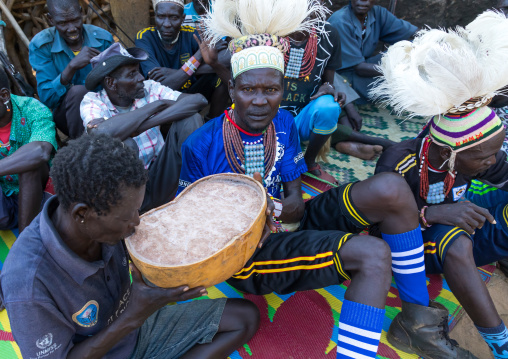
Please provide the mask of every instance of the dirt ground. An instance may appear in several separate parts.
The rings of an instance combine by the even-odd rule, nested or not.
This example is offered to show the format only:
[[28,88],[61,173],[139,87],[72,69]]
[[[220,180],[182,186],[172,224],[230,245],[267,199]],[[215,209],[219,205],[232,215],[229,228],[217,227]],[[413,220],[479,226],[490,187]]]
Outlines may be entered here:
[[[486,344],[476,329],[468,315],[465,313],[450,334],[450,337],[458,341],[461,347],[469,350],[479,358],[482,359],[489,359],[494,358]],[[501,271],[496,270],[487,286],[491,296],[501,317],[505,323],[508,323],[508,280]]]

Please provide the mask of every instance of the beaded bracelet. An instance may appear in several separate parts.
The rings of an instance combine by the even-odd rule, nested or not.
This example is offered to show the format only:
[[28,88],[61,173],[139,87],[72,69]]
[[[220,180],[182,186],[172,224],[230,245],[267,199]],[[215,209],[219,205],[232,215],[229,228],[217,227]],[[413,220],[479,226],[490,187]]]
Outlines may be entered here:
[[273,233],[277,233],[288,232],[288,230],[283,227],[281,221],[277,221],[272,215],[272,220],[276,228],[276,232],[271,232]]
[[422,223],[425,228],[428,228],[432,226],[432,225],[429,224],[426,219],[425,216],[426,208],[427,210],[428,206],[423,206],[421,210],[419,215]]
[[193,55],[182,67],[181,69],[190,76],[192,76],[197,70],[200,65],[200,63]]
[[270,196],[270,198],[274,204],[274,208],[275,206],[273,213],[272,213],[275,218],[277,218],[281,215],[283,207],[283,206],[282,202],[278,199],[273,197],[274,196]]

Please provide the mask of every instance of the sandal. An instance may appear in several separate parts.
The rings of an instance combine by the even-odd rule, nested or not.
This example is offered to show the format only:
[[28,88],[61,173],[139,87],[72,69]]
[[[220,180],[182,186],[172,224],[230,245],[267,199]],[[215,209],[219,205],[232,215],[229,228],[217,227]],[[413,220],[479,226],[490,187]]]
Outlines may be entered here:
[[[320,166],[317,162],[312,165],[308,167],[308,169],[307,173],[309,173],[321,180],[328,182],[334,185],[339,185],[338,180],[329,174],[324,170]],[[317,174],[311,173],[314,171],[319,171],[319,174]]]

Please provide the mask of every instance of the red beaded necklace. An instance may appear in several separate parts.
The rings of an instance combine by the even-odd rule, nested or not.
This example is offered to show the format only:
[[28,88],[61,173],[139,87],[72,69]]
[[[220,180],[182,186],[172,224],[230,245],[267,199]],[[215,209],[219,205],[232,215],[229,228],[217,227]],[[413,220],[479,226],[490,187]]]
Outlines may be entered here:
[[[429,151],[432,141],[428,136],[424,141],[423,148],[421,153],[420,164],[420,183],[419,190],[421,198],[427,200],[429,189],[429,179],[428,174],[429,170],[429,166],[435,170],[441,172],[446,172],[444,171],[436,170],[430,164],[428,159],[429,155]],[[444,191],[445,197],[447,197],[454,184],[456,173],[454,170],[452,174],[449,170],[444,181]]]
[[[316,59],[317,53],[318,38],[316,29],[312,28],[310,35],[305,48],[304,56],[302,60],[302,64],[300,70],[299,78],[304,78],[308,76],[312,71],[314,67]],[[290,54],[291,43],[292,42],[288,41],[288,50],[284,53],[285,67],[287,68],[289,62]]]
[[[272,121],[266,130],[259,134],[252,134],[240,128],[236,123],[234,117],[234,111],[230,109],[225,111],[225,118],[223,121],[223,139],[226,156],[229,165],[235,173],[245,174],[245,167],[244,144],[240,135],[240,131],[245,134],[251,136],[258,136],[263,135],[265,166],[265,178],[268,176],[275,163],[276,151],[276,137],[275,128]],[[240,164],[236,158],[237,155],[240,162]]]

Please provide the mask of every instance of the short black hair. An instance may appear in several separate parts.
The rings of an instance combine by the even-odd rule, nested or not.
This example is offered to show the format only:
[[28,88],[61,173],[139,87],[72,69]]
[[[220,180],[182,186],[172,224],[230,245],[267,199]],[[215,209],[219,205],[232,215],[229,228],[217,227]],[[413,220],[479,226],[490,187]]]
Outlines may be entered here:
[[10,90],[10,84],[8,76],[3,66],[0,66],[0,89],[6,88],[6,89]]
[[81,9],[81,4],[80,6],[79,0],[47,0],[47,4],[48,10],[50,13],[54,13],[55,10],[65,10],[74,9],[72,8],[79,10]]
[[147,172],[136,151],[123,144],[120,140],[105,134],[94,134],[90,135],[86,134],[75,140],[69,141],[68,145],[58,151],[53,161],[52,167],[50,172],[58,200],[65,210],[68,210],[73,203],[83,203],[95,210],[98,215],[108,213],[111,207],[117,204],[122,200],[121,191],[125,188],[139,188],[147,182]]

